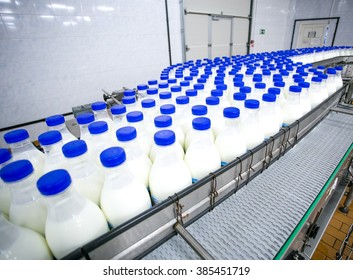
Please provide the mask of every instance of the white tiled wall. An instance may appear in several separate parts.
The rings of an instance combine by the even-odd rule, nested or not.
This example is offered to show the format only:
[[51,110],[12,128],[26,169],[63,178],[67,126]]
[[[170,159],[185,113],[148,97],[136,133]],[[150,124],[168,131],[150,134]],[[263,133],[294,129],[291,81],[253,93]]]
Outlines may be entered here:
[[[0,0],[0,128],[19,124],[57,114],[71,112],[73,106],[90,103],[102,99],[102,89],[113,91],[124,86],[132,87],[158,77],[161,69],[169,65],[165,4],[165,0],[17,0]],[[168,0],[172,32],[172,40],[174,60],[181,60],[180,36],[174,35],[180,31],[179,8],[179,0]],[[29,129],[34,140],[40,132],[38,125]],[[2,134],[0,143],[3,147]],[[179,47],[179,51],[174,49]]]

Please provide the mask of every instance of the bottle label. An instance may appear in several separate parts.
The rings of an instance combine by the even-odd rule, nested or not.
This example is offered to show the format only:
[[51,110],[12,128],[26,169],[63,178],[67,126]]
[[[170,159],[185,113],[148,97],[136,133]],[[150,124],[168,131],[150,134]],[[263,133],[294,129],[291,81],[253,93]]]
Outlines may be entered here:
[[222,160],[221,165],[222,167],[228,164],[227,162],[223,162]]
[[192,178],[192,183],[196,183],[198,180],[194,178]]

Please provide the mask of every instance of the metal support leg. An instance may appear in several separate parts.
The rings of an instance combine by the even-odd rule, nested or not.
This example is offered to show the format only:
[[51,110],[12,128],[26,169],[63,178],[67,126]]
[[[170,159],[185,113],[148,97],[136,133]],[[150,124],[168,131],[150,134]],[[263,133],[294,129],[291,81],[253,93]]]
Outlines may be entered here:
[[202,259],[207,260],[214,260],[214,259],[203,247],[180,223],[176,223],[174,226],[174,228],[180,235],[190,246]]
[[348,213],[349,211],[350,206],[353,200],[353,183],[351,180],[348,185],[350,189],[348,193],[344,202],[343,207],[340,207],[339,210],[344,213]]

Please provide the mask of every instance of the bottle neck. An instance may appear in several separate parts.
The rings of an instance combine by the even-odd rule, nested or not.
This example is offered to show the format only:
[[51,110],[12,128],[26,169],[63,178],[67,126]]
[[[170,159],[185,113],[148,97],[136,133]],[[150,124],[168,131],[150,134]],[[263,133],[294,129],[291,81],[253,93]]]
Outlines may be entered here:
[[62,148],[63,144],[62,140],[59,141],[53,144],[49,145],[42,145],[44,152],[47,156],[53,156],[57,155],[62,154]]
[[24,150],[35,149],[37,150],[32,143],[29,138],[28,138],[21,141],[9,144],[10,150],[11,148],[12,153],[16,153],[17,151]]
[[34,172],[31,173],[31,174],[22,179],[15,182],[5,184],[9,187],[11,194],[11,203],[14,204],[22,204],[35,201],[39,199],[40,198],[40,194],[36,186],[36,177],[34,176]]

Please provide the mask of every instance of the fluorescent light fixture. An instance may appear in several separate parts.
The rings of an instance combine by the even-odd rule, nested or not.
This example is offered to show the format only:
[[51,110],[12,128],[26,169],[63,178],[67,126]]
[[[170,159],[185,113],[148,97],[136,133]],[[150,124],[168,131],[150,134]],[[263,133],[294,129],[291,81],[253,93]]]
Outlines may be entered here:
[[114,11],[114,7],[106,6],[97,6],[97,10],[104,11],[102,12],[107,12]]

